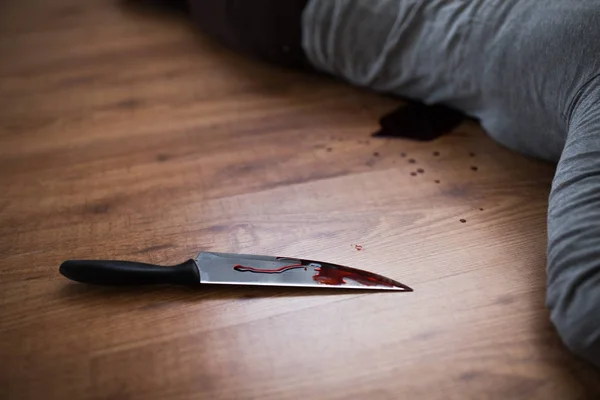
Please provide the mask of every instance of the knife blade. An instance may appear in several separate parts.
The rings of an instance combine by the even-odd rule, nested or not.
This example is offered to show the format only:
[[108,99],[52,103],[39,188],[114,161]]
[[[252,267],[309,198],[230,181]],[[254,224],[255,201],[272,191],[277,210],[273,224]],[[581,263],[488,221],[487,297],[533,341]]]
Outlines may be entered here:
[[196,284],[251,285],[357,289],[389,290],[409,292],[413,291],[410,287],[391,279],[371,272],[330,263],[294,258],[242,254],[207,252],[201,252],[197,257],[178,265],[168,267],[129,261],[91,260],[68,260],[62,263],[59,270],[62,275],[71,280],[83,283],[101,285],[131,285],[174,284],[187,285]]

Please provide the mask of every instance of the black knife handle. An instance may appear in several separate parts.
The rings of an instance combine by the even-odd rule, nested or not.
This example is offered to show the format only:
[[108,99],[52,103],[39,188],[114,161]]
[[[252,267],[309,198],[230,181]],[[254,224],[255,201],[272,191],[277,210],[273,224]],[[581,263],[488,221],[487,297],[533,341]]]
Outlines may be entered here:
[[88,284],[121,286],[126,285],[151,285],[168,284],[191,285],[200,283],[199,271],[194,260],[190,259],[184,263],[170,267],[127,261],[101,260],[69,260],[62,263],[59,270],[62,275],[72,280]]

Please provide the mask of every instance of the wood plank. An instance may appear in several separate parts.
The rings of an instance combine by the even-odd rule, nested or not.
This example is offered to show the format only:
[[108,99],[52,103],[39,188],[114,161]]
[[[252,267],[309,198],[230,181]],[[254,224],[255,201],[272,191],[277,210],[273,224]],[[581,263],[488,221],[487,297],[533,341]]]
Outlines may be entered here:
[[[428,143],[370,138],[379,117],[401,103],[324,78],[285,71],[238,57],[197,33],[189,23],[170,16],[136,11],[113,1],[30,0],[5,2],[0,19],[0,277],[0,398],[181,399],[413,398],[428,399],[593,399],[600,396],[600,374],[565,350],[552,327],[544,306],[547,197],[554,167],[519,156],[495,144],[471,121],[449,135]],[[336,292],[271,288],[98,288],[68,282],[57,273],[60,261],[70,258],[113,258],[175,264],[202,250],[273,254],[326,260],[379,272],[414,287],[414,294]]]

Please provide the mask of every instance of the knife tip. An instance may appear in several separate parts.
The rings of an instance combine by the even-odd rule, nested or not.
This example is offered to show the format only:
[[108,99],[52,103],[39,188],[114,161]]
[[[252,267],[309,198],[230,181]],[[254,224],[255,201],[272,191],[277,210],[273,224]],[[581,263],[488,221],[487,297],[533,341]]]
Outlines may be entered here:
[[407,292],[415,292],[413,291],[415,290],[408,286],[396,281],[394,281],[393,287],[392,289],[396,291]]

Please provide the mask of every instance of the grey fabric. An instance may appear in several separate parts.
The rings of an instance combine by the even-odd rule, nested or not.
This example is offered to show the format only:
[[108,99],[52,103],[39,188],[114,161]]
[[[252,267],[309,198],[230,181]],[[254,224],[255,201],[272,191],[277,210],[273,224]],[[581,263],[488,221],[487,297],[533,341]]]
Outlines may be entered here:
[[548,220],[549,243],[548,250],[548,279],[547,302],[551,310],[551,316],[566,344],[579,354],[600,365],[600,79],[595,79],[585,86],[576,102],[569,127],[567,142],[562,154],[554,180],[550,200]]
[[549,214],[548,279],[547,303],[551,310],[552,319],[565,343],[580,355],[600,366],[600,77],[600,1],[594,0],[310,0],[303,14],[303,47],[311,63],[317,68],[373,90],[417,99],[429,104],[444,104],[458,109],[478,119],[491,137],[510,148],[531,156],[559,162],[551,193]]

